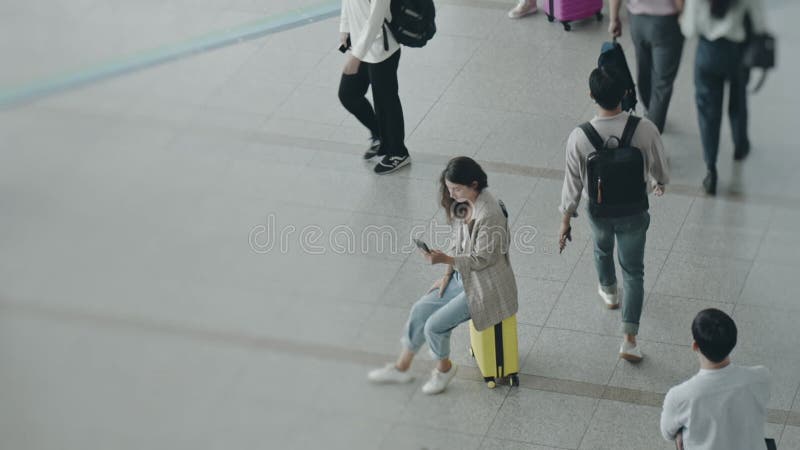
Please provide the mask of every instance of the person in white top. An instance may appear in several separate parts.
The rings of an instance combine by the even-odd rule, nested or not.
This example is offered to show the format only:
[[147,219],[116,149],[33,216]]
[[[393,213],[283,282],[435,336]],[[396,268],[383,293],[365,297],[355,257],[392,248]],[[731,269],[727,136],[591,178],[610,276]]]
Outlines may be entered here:
[[750,144],[747,131],[748,121],[747,94],[747,84],[749,80],[749,70],[742,66],[742,58],[746,36],[745,18],[749,17],[753,32],[758,33],[766,30],[763,0],[685,0],[684,10],[680,20],[682,33],[688,38],[699,36],[695,62],[695,96],[698,119],[707,173],[702,185],[708,195],[715,195],[717,190],[717,160],[725,83],[729,83],[730,89],[728,112],[734,143],[734,160],[741,161],[750,153]]
[[679,450],[752,450],[765,448],[765,424],[770,392],[770,373],[764,366],[748,367],[733,365],[729,355],[737,342],[737,328],[733,320],[724,312],[713,308],[700,311],[692,322],[691,329],[693,337],[692,350],[697,353],[700,369],[696,375],[683,383],[670,389],[665,397],[660,423],[661,432],[665,440],[675,440]]
[[[389,174],[412,162],[404,142],[405,136],[403,111],[398,92],[399,88],[397,73],[401,53],[399,44],[383,22],[391,21],[390,0],[342,0],[340,23],[341,45],[340,50],[349,50],[340,83],[338,95],[343,106],[359,120],[371,133],[371,143],[363,158],[368,160],[378,156],[383,157],[373,170],[378,174]],[[370,85],[372,89],[374,108],[365,96]]]

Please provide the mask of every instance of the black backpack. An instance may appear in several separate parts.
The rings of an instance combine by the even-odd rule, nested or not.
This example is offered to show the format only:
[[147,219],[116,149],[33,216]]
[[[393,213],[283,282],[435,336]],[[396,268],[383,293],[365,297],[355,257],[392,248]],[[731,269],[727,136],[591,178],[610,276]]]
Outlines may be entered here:
[[620,146],[609,149],[608,142],[604,143],[597,131],[589,122],[579,125],[595,149],[587,158],[587,189],[589,196],[589,213],[594,217],[622,217],[636,214],[648,210],[649,206],[646,183],[644,175],[644,158],[641,150],[631,145],[632,137],[641,118],[631,115],[628,119],[621,138],[613,136],[607,141],[617,140]]
[[635,84],[623,50],[620,44],[614,38],[612,42],[605,42],[601,47],[601,52],[598,58],[598,67],[607,67],[612,69],[623,78],[622,80],[626,90],[622,100],[622,111],[635,111],[637,100]]
[[387,27],[398,43],[410,47],[424,47],[436,32],[435,17],[435,8],[433,0],[391,0],[390,9],[392,16],[392,22],[385,20],[383,25],[384,47],[388,51],[388,38],[386,32]]

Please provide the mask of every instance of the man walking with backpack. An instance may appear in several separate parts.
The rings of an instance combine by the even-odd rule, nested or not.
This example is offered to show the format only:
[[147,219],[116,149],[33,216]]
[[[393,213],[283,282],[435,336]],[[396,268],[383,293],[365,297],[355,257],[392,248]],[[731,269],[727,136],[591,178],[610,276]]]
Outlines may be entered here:
[[[595,118],[575,129],[568,138],[566,153],[566,168],[560,210],[563,216],[559,234],[559,245],[562,252],[571,236],[571,219],[578,216],[577,211],[582,195],[589,196],[588,219],[594,234],[594,260],[599,279],[598,294],[609,309],[617,309],[622,302],[622,329],[624,339],[619,352],[620,357],[631,362],[640,362],[643,356],[636,340],[644,296],[644,255],[647,230],[650,222],[648,196],[649,190],[661,197],[668,180],[667,165],[659,131],[651,121],[634,116],[622,111],[621,104],[625,91],[620,75],[609,67],[599,67],[591,73],[589,81],[591,96],[600,108]],[[623,289],[618,288],[613,256],[615,237],[618,245],[618,256],[623,276]]]
[[[391,21],[390,0],[342,0],[340,28],[341,36],[341,52],[349,50],[340,83],[338,95],[343,106],[359,120],[371,133],[371,142],[363,157],[368,160],[377,156],[382,158],[373,170],[377,174],[389,174],[412,162],[404,141],[404,116],[399,96],[397,72],[401,53],[399,43],[385,25],[385,21]],[[372,87],[374,108],[365,97],[367,90]]]

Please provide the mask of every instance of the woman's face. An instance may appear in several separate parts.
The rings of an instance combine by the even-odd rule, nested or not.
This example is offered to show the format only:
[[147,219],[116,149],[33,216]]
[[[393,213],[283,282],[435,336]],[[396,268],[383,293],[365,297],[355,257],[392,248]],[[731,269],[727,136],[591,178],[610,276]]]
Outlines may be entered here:
[[456,202],[461,203],[468,201],[474,201],[477,196],[477,190],[472,187],[460,184],[453,183],[448,180],[444,180],[449,193],[450,197],[456,201]]

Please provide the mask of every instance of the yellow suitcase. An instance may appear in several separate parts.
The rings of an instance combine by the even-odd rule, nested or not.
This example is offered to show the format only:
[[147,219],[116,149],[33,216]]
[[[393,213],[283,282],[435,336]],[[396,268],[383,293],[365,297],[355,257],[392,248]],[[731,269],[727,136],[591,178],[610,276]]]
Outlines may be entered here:
[[470,336],[470,354],[474,357],[488,387],[493,389],[499,380],[507,380],[510,386],[519,386],[519,363],[517,325],[516,316],[514,315],[493,326],[479,332],[474,326],[473,322],[469,320]]

